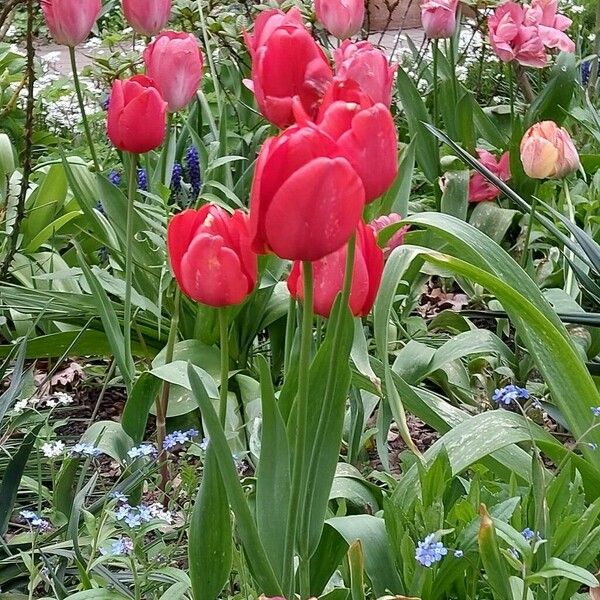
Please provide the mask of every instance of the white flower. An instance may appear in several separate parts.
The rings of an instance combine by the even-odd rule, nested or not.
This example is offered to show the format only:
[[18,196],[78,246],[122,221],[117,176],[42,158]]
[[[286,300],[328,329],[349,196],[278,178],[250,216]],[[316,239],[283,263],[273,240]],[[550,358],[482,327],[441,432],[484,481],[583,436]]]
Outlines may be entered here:
[[595,33],[590,33],[587,37],[588,41],[592,42],[595,41],[596,37]]
[[580,14],[584,12],[585,9],[583,5],[573,5],[570,7],[570,11],[576,14]]
[[54,442],[49,442],[45,443],[41,446],[41,450],[43,454],[46,458],[55,458],[61,456],[64,452],[65,448],[65,444],[61,441],[56,441]]
[[28,400],[26,399],[22,399],[15,403],[14,407],[13,408],[13,412],[16,414],[20,414],[25,410],[28,408]]

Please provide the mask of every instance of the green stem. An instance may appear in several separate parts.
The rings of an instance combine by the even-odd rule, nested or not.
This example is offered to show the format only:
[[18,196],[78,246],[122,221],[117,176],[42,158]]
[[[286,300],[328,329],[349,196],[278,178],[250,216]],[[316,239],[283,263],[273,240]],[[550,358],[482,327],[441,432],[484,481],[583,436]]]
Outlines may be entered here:
[[456,62],[455,57],[455,38],[452,34],[449,41],[449,54],[450,70],[452,74],[451,80],[452,84],[452,89],[454,101],[455,105],[458,101],[458,90],[457,85],[456,70],[455,66]]
[[[566,274],[565,281],[565,292],[576,299],[576,296],[573,295],[575,282],[573,269],[571,267],[569,261],[573,262],[576,259],[573,251],[567,248],[565,251],[565,270]],[[571,198],[567,180],[563,178],[563,186],[565,198],[565,202],[567,207],[569,220],[575,224],[575,213]],[[572,234],[570,239],[574,240]]]
[[74,47],[69,46],[69,52],[71,67],[73,75],[73,79],[80,110],[85,133],[96,172],[100,172],[100,168],[86,113],[77,67],[76,60],[76,56]]
[[221,370],[219,413],[219,418],[222,426],[224,427],[226,422],[228,394],[229,362],[229,339],[228,334],[229,320],[226,308],[219,309],[220,344]]
[[[166,437],[166,420],[168,412],[170,385],[169,381],[164,381],[160,398],[156,401],[156,409],[157,417],[156,421],[157,437],[157,443],[160,453],[159,464],[161,475],[161,483],[160,488],[163,493],[166,491],[166,486],[169,479],[169,472],[167,456],[163,450],[163,444]],[[180,288],[176,286],[174,297],[174,308],[171,320],[165,355],[165,366],[173,362],[175,342],[176,344],[179,322],[180,296]]]
[[508,76],[509,90],[510,110],[511,122],[511,134],[512,136],[512,131],[514,127],[514,117],[515,113],[514,106],[514,79],[512,63],[507,63]]
[[433,115],[432,113],[434,127],[438,128],[438,59],[438,39],[433,39],[433,109]]
[[166,136],[165,135],[164,148],[163,155],[161,163],[161,183],[167,187],[171,184],[167,180],[167,172],[169,153],[170,139],[171,139],[173,120],[173,114],[169,112],[167,115]]
[[[135,209],[134,204],[137,193],[137,155],[133,154],[129,154],[129,173],[128,194],[126,232],[125,267],[125,288],[124,311],[124,343],[125,355],[130,365],[133,365],[133,358],[131,348],[131,338],[132,318],[131,303],[132,283],[133,261],[133,229],[134,213]],[[133,379],[134,373],[132,372],[129,376]],[[129,381],[129,387],[132,381]]]
[[523,251],[521,259],[521,266],[525,271],[528,265],[529,253],[529,248],[531,235],[536,212],[537,204],[537,197],[534,195],[532,199],[531,211],[527,228],[526,235],[524,242]]
[[202,2],[202,0],[198,0],[197,2],[203,39],[205,54],[207,58],[213,82],[219,117],[220,118],[222,114],[222,102],[218,78],[212,54],[212,49],[205,20],[204,9]]
[[296,299],[290,295],[286,324],[285,340],[284,359],[284,376],[288,373],[289,369],[291,356],[296,325]]
[[[296,434],[294,454],[293,475],[287,526],[284,548],[284,555],[290,574],[284,584],[284,589],[288,591],[287,598],[295,598],[295,590],[293,572],[293,559],[296,540],[302,514],[302,490],[306,479],[304,471],[305,463],[309,391],[309,375],[312,339],[313,311],[313,264],[305,260],[302,264],[304,295],[299,366],[296,420]],[[305,580],[308,569],[308,559],[301,562],[299,569]],[[302,596],[300,600],[305,600],[306,596]]]

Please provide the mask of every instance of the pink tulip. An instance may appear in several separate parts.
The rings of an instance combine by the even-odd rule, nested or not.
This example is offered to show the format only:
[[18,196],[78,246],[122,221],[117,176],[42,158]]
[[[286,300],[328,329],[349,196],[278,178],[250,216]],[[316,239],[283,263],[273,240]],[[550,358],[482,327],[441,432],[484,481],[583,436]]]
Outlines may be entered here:
[[257,18],[253,35],[245,34],[246,42],[252,58],[252,81],[245,82],[254,92],[258,106],[263,116],[278,127],[283,128],[294,123],[292,106],[294,98],[298,97],[305,111],[314,119],[320,102],[332,79],[333,75],[325,54],[306,29],[298,9],[294,8],[286,14],[276,9],[263,12]]
[[50,33],[57,44],[74,47],[86,40],[92,29],[101,11],[101,0],[41,0],[41,7]]
[[537,25],[539,35],[544,45],[548,48],[558,48],[559,50],[572,53],[575,52],[575,43],[563,32],[571,25],[572,20],[561,14],[557,14],[557,0],[533,0],[531,6],[527,8],[524,21],[526,25]]
[[458,4],[458,0],[421,0],[421,21],[426,37],[433,39],[451,38],[454,33],[456,28],[456,16]]
[[[476,171],[471,174],[469,185],[469,201],[474,203],[482,201],[494,200],[499,196],[500,190],[486,179],[483,175]],[[500,179],[506,182],[510,177],[509,153],[505,152],[498,161],[496,157],[485,149],[477,149],[479,162]]]
[[[398,170],[397,151],[397,130],[388,107],[381,103],[374,104],[369,97],[361,93],[354,82],[347,84],[336,81],[323,102],[317,120],[319,128],[337,142],[340,153],[348,160],[363,182],[366,202],[370,202],[381,196],[390,187],[397,175]],[[302,117],[297,115],[298,122],[302,124]]]
[[[403,217],[395,212],[388,215],[383,215],[371,221],[369,225],[377,236],[384,229],[402,221]],[[403,226],[397,230],[387,242],[385,246],[384,252],[387,256],[394,248],[401,246],[404,242],[404,238],[410,227],[408,226]]]
[[165,26],[169,20],[171,11],[171,0],[123,0],[123,9],[126,19],[136,32],[142,35],[150,37],[158,34]]
[[159,35],[144,51],[144,59],[147,75],[154,80],[159,91],[168,104],[169,112],[175,112],[187,106],[195,96],[201,81],[203,65],[203,58],[196,38],[191,34],[166,31]]
[[525,172],[529,177],[537,179],[554,178],[562,178],[579,168],[580,164],[578,153],[567,131],[552,121],[544,121],[535,124],[525,132],[520,147],[521,159]]
[[315,0],[315,9],[317,18],[332,35],[339,39],[346,39],[359,32],[363,24],[365,8],[364,0]]
[[374,103],[381,103],[389,107],[392,99],[392,88],[397,65],[390,66],[385,54],[366,41],[355,43],[346,40],[341,46],[334,51],[334,57],[336,69],[336,77],[341,80],[356,82],[364,93],[368,95]]
[[540,36],[536,25],[524,25],[525,13],[523,7],[515,2],[509,1],[499,6],[489,18],[488,23],[491,44],[498,57],[504,62],[516,61],[523,65],[538,68],[546,67],[547,59],[544,45]]

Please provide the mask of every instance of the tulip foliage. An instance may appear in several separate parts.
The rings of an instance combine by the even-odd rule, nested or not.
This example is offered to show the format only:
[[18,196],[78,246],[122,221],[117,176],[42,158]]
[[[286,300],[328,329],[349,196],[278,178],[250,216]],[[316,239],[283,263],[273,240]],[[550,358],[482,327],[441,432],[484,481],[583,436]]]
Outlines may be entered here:
[[[68,76],[44,93],[47,70],[28,99],[32,62],[1,41],[8,28],[0,20],[0,270],[0,372],[7,381],[0,396],[0,536],[0,598],[259,600],[539,600],[591,600],[597,596],[600,544],[600,231],[596,212],[600,190],[600,88],[591,10],[550,0],[506,1],[484,8],[451,0],[421,0],[419,43],[372,32],[379,8],[390,7],[389,23],[410,4],[320,0],[262,5],[180,0],[44,0],[22,3],[31,51],[38,14],[44,18],[42,33],[69,53],[72,85],[67,126],[54,122],[68,107],[52,103]],[[76,62],[100,44],[102,52],[82,72]]]

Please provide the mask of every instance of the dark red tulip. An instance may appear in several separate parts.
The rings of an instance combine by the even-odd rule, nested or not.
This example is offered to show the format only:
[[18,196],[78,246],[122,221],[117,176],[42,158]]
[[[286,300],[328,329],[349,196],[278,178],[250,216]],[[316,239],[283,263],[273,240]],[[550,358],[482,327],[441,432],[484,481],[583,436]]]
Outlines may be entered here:
[[[377,245],[374,230],[361,221],[357,229],[356,246],[351,290],[349,302],[351,312],[356,316],[366,316],[372,308],[380,285],[384,263],[383,251]],[[335,300],[338,294],[342,290],[347,253],[347,245],[339,250],[313,263],[313,308],[315,313],[324,317],[329,317]],[[287,283],[291,295],[296,298],[303,299],[304,295],[302,272],[302,263],[295,261]]]
[[209,306],[218,307],[240,304],[255,288],[257,276],[257,258],[250,248],[248,215],[238,210],[231,214],[216,205],[208,204],[197,210],[188,209],[172,218],[168,226],[167,237],[169,258],[176,279],[183,292],[192,299]]

